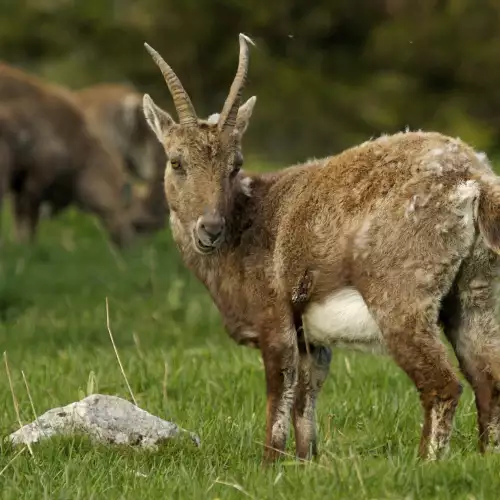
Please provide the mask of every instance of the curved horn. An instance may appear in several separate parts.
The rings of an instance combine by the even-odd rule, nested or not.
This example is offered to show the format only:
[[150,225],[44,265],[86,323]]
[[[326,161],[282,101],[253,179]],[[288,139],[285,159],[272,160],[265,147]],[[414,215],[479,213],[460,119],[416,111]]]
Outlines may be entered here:
[[240,48],[238,68],[227,98],[222,109],[219,120],[219,126],[220,130],[228,129],[233,130],[236,123],[237,114],[243,88],[244,87],[247,74],[249,58],[249,49],[247,42],[251,43],[252,45],[256,44],[247,36],[240,33],[239,38]]
[[143,44],[153,59],[160,69],[164,77],[173,99],[174,103],[179,119],[180,124],[190,126],[197,125],[197,116],[194,108],[188,94],[184,89],[178,77],[172,69],[159,54],[159,53],[146,43]]

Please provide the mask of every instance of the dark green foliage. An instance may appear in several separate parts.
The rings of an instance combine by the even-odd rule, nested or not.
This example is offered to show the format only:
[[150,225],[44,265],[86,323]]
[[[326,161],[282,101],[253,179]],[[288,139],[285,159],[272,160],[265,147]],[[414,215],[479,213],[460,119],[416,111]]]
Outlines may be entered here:
[[269,159],[289,162],[336,152],[379,133],[396,131],[405,127],[433,129],[459,136],[491,154],[497,154],[500,132],[500,4],[495,0],[428,0],[421,2],[410,0],[320,0],[313,3],[295,0],[212,0],[71,0],[4,0],[0,4],[0,52],[5,60],[39,73],[52,80],[76,87],[99,81],[130,81],[154,95],[155,99],[172,111],[171,102],[159,72],[141,45],[146,41],[159,50],[180,76],[202,116],[220,110],[236,68],[238,50],[237,33],[243,32],[253,37],[257,44],[252,50],[248,95],[256,94],[259,98],[247,139],[247,154],[260,154]]

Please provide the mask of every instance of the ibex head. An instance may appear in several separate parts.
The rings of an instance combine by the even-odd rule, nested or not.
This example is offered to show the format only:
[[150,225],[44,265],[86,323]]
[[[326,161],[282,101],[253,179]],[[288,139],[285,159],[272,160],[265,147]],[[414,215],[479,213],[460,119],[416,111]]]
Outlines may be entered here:
[[249,50],[247,42],[253,43],[247,36],[239,34],[240,49],[238,69],[220,115],[214,114],[207,120],[199,120],[190,98],[172,69],[155,50],[145,43],[146,48],[162,72],[174,102],[179,120],[179,124],[165,111],[158,107],[148,94],[144,96],[143,103],[146,120],[164,147],[167,157],[165,176],[165,190],[172,217],[181,225],[183,230],[190,233],[195,250],[203,254],[209,254],[218,249],[224,240],[226,221],[231,212],[235,194],[243,189],[242,178],[238,173],[243,162],[241,147],[242,137],[248,125],[256,99],[252,97],[241,106],[241,96],[248,69]]

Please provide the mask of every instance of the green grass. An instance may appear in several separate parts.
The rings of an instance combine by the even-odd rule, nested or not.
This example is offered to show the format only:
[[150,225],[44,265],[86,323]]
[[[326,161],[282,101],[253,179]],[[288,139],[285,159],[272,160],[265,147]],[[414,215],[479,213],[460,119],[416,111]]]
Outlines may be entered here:
[[[293,498],[450,499],[497,498],[500,490],[500,457],[481,457],[476,451],[475,411],[470,389],[466,387],[459,407],[450,458],[440,463],[422,464],[415,459],[422,415],[414,387],[389,359],[339,350],[334,355],[331,373],[318,404],[321,457],[317,463],[301,465],[288,458],[274,468],[263,470],[261,464],[265,401],[264,371],[258,352],[236,346],[224,333],[217,313],[203,287],[185,271],[167,231],[137,245],[121,257],[114,255],[92,219],[71,211],[56,221],[43,221],[38,244],[29,248],[6,241],[0,249],[0,349],[7,352],[23,423],[33,419],[20,371],[26,373],[37,413],[75,401],[91,391],[129,397],[106,330],[105,297],[109,298],[111,325],[124,367],[140,407],[198,433],[203,443],[199,450],[187,440],[173,441],[155,453],[94,446],[84,439],[57,440],[33,446],[34,459],[26,451],[15,457],[17,450],[6,444],[0,445],[0,470],[7,466],[0,478],[1,498],[24,499],[162,499]],[[3,437],[18,428],[6,375],[3,370],[0,379],[1,414],[0,431]],[[9,231],[9,214],[4,214],[4,235]]]

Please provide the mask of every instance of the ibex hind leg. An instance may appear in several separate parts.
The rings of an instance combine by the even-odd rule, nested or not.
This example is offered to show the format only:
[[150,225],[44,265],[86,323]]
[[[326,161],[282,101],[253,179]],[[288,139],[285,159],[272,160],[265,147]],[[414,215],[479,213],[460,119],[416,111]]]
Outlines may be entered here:
[[[369,301],[369,306],[380,327],[387,350],[399,367],[408,375],[415,385],[419,393],[424,415],[424,421],[419,448],[419,456],[424,459],[438,459],[448,450],[455,411],[462,391],[462,387],[448,358],[445,346],[440,340],[440,330],[437,322],[439,309],[440,297],[420,296],[408,287],[405,292],[388,296],[386,301],[379,296]],[[398,308],[387,306],[391,302],[397,304]]]
[[[385,347],[398,366],[404,371],[413,382],[420,396],[424,417],[418,456],[425,459],[438,459],[448,450],[455,411],[462,391],[462,387],[448,357],[447,349],[441,340],[438,319],[442,300],[451,287],[462,260],[458,257],[436,259],[430,239],[424,242],[414,241],[414,249],[429,249],[427,255],[416,252],[402,264],[392,261],[387,262],[388,253],[373,251],[368,258],[370,262],[357,277],[356,284],[379,328]],[[373,273],[377,271],[377,279],[373,279]]]
[[[443,300],[452,288],[463,262],[470,257],[477,236],[474,220],[474,204],[478,194],[477,186],[466,184],[455,173],[440,177],[440,184],[433,183],[431,176],[417,185],[408,185],[416,205],[407,198],[396,199],[393,206],[384,206],[384,217],[375,217],[358,246],[365,252],[358,252],[354,268],[356,283],[379,327],[386,346],[395,361],[413,381],[419,393],[424,415],[424,421],[418,454],[423,458],[433,459],[441,457],[448,448],[455,413],[462,387],[448,357],[448,352],[440,337],[439,315]],[[418,206],[418,200],[425,195],[425,202]]]
[[451,291],[444,300],[441,315],[444,332],[452,345],[459,361],[460,368],[474,391],[477,413],[480,452],[485,452],[489,444],[498,450],[500,446],[500,330],[497,317],[497,295],[494,288],[496,275],[499,267],[499,258],[484,246],[483,240],[479,238],[470,257],[464,261]]

